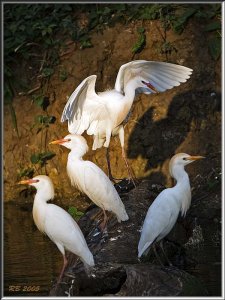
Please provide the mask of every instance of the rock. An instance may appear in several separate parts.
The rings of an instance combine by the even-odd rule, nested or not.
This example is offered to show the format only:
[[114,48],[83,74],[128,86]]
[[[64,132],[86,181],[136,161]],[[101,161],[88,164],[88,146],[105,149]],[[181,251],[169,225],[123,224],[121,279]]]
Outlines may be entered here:
[[[94,256],[96,265],[88,276],[85,271],[82,263],[73,254],[69,254],[69,262],[62,281],[58,286],[54,286],[50,292],[50,296],[63,296],[67,295],[74,296],[166,296],[202,296],[207,295],[207,291],[197,278],[175,267],[162,267],[155,264],[159,263],[150,251],[148,257],[139,260],[137,256],[137,247],[140,236],[141,227],[148,208],[158,193],[158,190],[150,180],[143,180],[136,189],[131,190],[129,193],[120,195],[123,201],[130,219],[125,222],[118,223],[116,218],[113,214],[108,213],[109,219],[107,225],[107,232],[103,233],[98,228],[103,219],[103,215],[100,209],[93,204],[87,211],[84,216],[80,219],[79,224],[86,238],[88,245]],[[167,242],[164,247],[169,258],[174,262],[173,257],[178,257],[178,247]],[[177,223],[176,228],[182,225]],[[176,230],[172,233],[176,235]],[[184,242],[188,240],[184,238]]]

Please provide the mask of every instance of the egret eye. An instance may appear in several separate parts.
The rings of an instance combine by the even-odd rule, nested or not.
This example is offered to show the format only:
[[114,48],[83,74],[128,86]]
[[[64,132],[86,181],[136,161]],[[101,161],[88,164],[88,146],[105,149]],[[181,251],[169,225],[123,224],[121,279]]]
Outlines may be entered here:
[[185,157],[182,159],[185,161],[188,159]]
[[72,140],[70,139],[66,140],[69,142]]

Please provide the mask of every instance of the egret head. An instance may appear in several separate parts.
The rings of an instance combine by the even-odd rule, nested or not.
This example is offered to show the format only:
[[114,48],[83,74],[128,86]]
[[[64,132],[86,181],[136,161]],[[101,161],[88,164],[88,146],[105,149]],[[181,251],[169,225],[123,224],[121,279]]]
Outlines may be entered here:
[[204,158],[203,156],[192,156],[185,153],[179,153],[175,155],[171,158],[169,165],[169,170],[172,177],[175,178],[175,171],[178,167],[179,169],[182,168],[182,170],[185,166],[197,160]]
[[80,135],[74,134],[70,134],[61,139],[50,142],[50,144],[58,144],[63,146],[71,150],[82,149],[85,154],[88,150],[88,146],[86,141],[85,138]]
[[44,175],[38,175],[31,179],[23,180],[18,183],[21,184],[27,184],[35,187],[37,191],[38,192],[42,192],[47,198],[47,200],[54,198],[54,187],[52,181],[48,176]]

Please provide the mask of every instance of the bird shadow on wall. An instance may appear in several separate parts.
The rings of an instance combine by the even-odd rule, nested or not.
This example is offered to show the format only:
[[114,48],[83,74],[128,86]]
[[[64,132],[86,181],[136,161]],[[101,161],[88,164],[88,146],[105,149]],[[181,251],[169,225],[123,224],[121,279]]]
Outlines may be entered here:
[[[128,147],[127,152],[128,158],[135,159],[139,156],[147,160],[146,166],[144,171],[146,172],[157,167],[161,167],[166,160],[171,158],[176,153],[176,149],[183,143],[191,130],[192,122],[193,120],[195,130],[201,130],[201,126],[202,120],[208,120],[209,115],[213,115],[214,112],[221,110],[221,95],[210,91],[197,91],[195,90],[180,94],[174,97],[169,106],[166,117],[154,122],[153,118],[155,107],[150,107],[138,121],[128,140]],[[165,185],[166,179],[162,172],[157,171],[152,173],[147,177],[157,183]],[[202,152],[205,153],[206,149],[204,149],[205,145],[202,145]],[[187,151],[192,149],[190,144],[190,149],[184,150]]]

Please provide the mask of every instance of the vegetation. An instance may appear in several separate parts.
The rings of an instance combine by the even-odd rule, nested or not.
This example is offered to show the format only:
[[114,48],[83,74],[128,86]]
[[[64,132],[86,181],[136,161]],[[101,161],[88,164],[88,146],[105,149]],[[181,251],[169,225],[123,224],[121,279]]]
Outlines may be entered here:
[[85,214],[82,212],[77,210],[77,208],[73,206],[71,206],[70,208],[69,206],[68,213],[77,221]]
[[[92,47],[91,36],[91,31],[94,30],[102,31],[105,26],[113,26],[117,22],[127,23],[134,19],[143,20],[160,20],[165,31],[172,29],[177,33],[181,34],[190,18],[194,17],[206,23],[205,32],[214,33],[210,36],[209,43],[209,50],[213,58],[217,60],[220,55],[221,25],[221,4],[210,4],[206,5],[196,4],[184,4],[180,5],[176,4],[86,4],[82,5],[74,4],[4,4],[4,58],[5,66],[4,70],[5,80],[5,100],[10,102],[19,86],[24,88],[25,82],[14,80],[16,75],[15,70],[21,64],[21,60],[28,61],[32,60],[36,67],[39,61],[39,70],[42,79],[46,79],[54,73],[54,66],[59,63],[59,49],[65,47],[65,40],[69,38],[80,43],[80,48]],[[134,53],[142,50],[145,43],[144,27],[139,29],[139,39],[131,50]],[[65,74],[59,75],[64,81]]]
[[[209,51],[213,59],[217,60],[220,56],[221,50],[221,4],[117,4],[26,4],[4,3],[4,103],[8,105],[12,118],[12,124],[19,138],[19,131],[15,112],[13,108],[13,97],[22,90],[26,94],[31,96],[31,100],[43,110],[43,114],[36,116],[31,129],[41,134],[41,144],[38,153],[33,153],[30,158],[31,166],[25,168],[21,167],[20,176],[31,176],[37,167],[46,167],[47,162],[55,154],[46,150],[46,139],[48,127],[55,122],[55,117],[48,115],[47,108],[50,104],[44,88],[55,71],[54,67],[60,63],[60,50],[66,50],[68,40],[72,40],[79,44],[80,49],[92,47],[91,34],[93,30],[102,32],[106,26],[114,26],[118,21],[126,25],[133,20],[140,20],[143,24],[137,30],[137,41],[130,50],[133,55],[142,51],[146,43],[146,38],[144,24],[144,20],[160,20],[159,33],[163,40],[160,51],[166,56],[177,49],[167,39],[167,31],[171,29],[178,34],[182,33],[191,17],[205,24],[204,31],[208,39]],[[59,78],[63,81],[67,79],[68,75],[65,69],[60,69]]]

